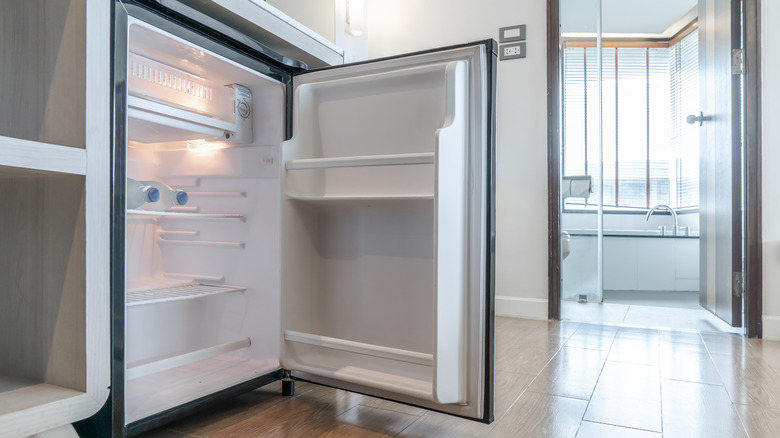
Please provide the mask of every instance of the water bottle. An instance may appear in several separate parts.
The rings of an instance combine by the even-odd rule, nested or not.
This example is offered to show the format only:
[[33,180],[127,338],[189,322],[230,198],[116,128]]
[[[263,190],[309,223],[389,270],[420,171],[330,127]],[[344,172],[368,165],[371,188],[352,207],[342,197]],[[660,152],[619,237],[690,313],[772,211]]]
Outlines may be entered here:
[[188,195],[185,191],[171,188],[171,187],[163,183],[156,181],[141,181],[141,183],[155,188],[159,191],[159,201],[154,204],[147,205],[145,209],[157,211],[168,211],[171,207],[188,204]]
[[136,209],[148,203],[156,203],[160,198],[160,191],[156,188],[150,185],[128,178],[127,181],[127,192],[126,201],[127,209]]

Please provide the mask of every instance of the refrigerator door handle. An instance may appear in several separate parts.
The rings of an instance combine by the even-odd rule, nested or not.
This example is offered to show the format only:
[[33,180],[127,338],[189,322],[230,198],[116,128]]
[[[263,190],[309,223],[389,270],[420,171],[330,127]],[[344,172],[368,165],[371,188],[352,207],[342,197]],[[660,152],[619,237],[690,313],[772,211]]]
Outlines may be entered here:
[[436,132],[435,167],[436,171],[435,204],[435,263],[433,399],[441,404],[466,403],[467,365],[466,301],[468,286],[467,272],[468,256],[468,179],[467,160],[468,140],[467,136],[468,100],[467,62],[455,60],[448,65],[445,71],[447,94],[445,126]]

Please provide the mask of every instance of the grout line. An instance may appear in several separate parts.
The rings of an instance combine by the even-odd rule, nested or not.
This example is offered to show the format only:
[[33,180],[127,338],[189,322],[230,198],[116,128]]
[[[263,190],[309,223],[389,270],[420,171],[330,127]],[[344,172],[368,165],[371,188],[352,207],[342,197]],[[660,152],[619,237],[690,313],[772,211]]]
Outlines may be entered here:
[[634,427],[602,422],[603,421],[584,420],[581,422],[586,422],[614,427],[638,431],[650,433],[658,435],[662,435],[662,433],[656,431]]

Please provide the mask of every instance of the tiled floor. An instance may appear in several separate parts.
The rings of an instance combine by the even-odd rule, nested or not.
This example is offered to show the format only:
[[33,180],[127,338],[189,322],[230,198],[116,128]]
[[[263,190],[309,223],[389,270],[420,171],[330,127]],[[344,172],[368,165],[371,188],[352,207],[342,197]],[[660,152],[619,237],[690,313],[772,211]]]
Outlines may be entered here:
[[298,381],[295,398],[282,397],[278,383],[238,397],[218,408],[203,412],[146,435],[150,438],[194,436],[199,437],[464,437],[708,437],[780,437],[780,343],[748,339],[725,333],[699,333],[596,325],[564,321],[554,322],[498,318],[496,324],[496,421],[487,425],[420,409]]
[[667,301],[659,306],[640,305],[609,302],[599,303],[581,303],[563,300],[561,309],[562,319],[576,322],[611,325],[627,327],[639,327],[672,330],[683,330],[705,332],[715,332],[740,334],[744,331],[740,328],[733,328],[707,310],[701,307],[693,308],[677,308]]

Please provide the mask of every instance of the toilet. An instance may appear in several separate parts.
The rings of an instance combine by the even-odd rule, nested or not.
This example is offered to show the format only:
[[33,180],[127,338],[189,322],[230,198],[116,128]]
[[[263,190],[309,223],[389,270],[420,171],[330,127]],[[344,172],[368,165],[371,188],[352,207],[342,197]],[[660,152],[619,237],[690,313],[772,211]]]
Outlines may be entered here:
[[565,260],[570,253],[570,241],[571,239],[569,233],[565,231],[561,231],[561,260]]

